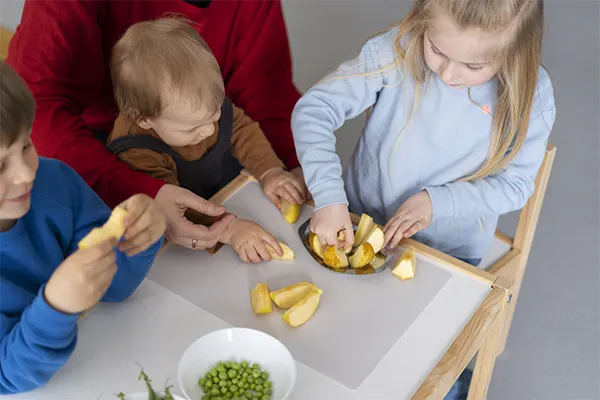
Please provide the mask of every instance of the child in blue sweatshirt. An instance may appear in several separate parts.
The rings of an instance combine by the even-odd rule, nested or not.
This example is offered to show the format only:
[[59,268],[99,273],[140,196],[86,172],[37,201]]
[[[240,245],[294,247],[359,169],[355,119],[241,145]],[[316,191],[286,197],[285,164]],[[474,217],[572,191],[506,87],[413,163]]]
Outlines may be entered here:
[[35,103],[32,95],[16,72],[2,61],[0,75],[0,236],[0,394],[18,393],[31,390],[43,385],[66,363],[75,348],[77,336],[77,322],[80,315],[100,301],[123,301],[133,293],[147,274],[161,246],[166,223],[164,216],[153,200],[145,195],[135,195],[120,205],[127,213],[124,238],[119,244],[113,239],[84,250],[78,250],[78,242],[94,228],[103,226],[111,211],[71,168],[59,161],[39,157],[31,141],[30,133],[35,111]]

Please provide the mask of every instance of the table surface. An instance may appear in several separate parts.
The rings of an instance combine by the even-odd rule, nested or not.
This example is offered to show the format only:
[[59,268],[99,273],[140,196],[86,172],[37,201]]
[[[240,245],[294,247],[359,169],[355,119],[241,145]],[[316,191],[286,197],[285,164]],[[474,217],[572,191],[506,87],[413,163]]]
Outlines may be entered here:
[[[72,358],[63,369],[56,374],[48,385],[31,393],[13,396],[18,399],[114,399],[117,392],[134,392],[143,390],[143,385],[136,380],[140,363],[158,388],[168,379],[176,386],[178,361],[187,347],[198,338],[216,329],[247,325],[249,320],[235,319],[246,312],[252,318],[247,290],[237,315],[221,311],[190,295],[189,286],[191,266],[212,277],[213,272],[208,253],[169,249],[157,259],[150,276],[127,302],[120,304],[101,304],[80,322],[78,344]],[[302,343],[302,330],[307,329],[304,352],[318,351],[319,345],[311,346],[309,330],[329,326],[316,320],[294,330],[278,320],[280,328],[274,328],[275,319],[264,319],[264,326],[253,326],[276,336],[290,348],[297,364],[297,380],[291,399],[345,399],[408,398],[416,391],[490,292],[491,288],[482,281],[451,267],[420,258],[420,262],[433,266],[449,276],[424,305],[387,348],[374,351],[382,356],[369,368],[364,379],[359,376],[349,382],[313,364],[315,357],[303,357],[295,346]],[[314,318],[335,318],[334,300],[326,297],[328,293],[339,293],[340,288],[332,284],[341,276],[317,265],[315,261],[313,265],[303,265],[304,271],[297,276],[319,277],[320,281],[315,283],[330,289],[324,292],[322,309],[318,309]],[[286,266],[280,262],[260,265],[259,276],[246,271],[256,266],[237,265],[244,270],[233,285],[251,285],[257,277],[276,277],[297,266]],[[392,282],[400,287],[406,283],[392,276],[390,270],[373,276],[387,284]],[[356,284],[349,284],[347,297],[369,297],[374,293],[358,291]],[[292,242],[286,227],[273,230],[279,240]],[[215,264],[231,258],[230,249],[224,249],[215,255]],[[368,333],[373,340],[381,337],[368,332],[377,330],[368,328],[351,333],[359,339]],[[247,199],[248,192],[239,192],[231,198],[243,199],[256,210],[256,203]],[[270,214],[258,215],[253,211],[256,221],[262,224],[261,218],[272,218]],[[294,250],[301,260],[301,249],[294,246]],[[372,292],[382,285],[367,285]],[[398,317],[403,317],[402,307],[398,306]],[[237,293],[233,298],[235,302],[241,301]],[[278,272],[274,275],[268,271],[276,268]],[[370,351],[368,343],[361,351]],[[206,286],[201,289],[210,290],[209,280]],[[229,202],[241,207],[242,202]],[[216,297],[224,294],[214,290]],[[209,264],[208,270],[203,270],[204,264]],[[351,387],[358,380],[359,387]],[[171,275],[167,270],[178,271]],[[296,342],[290,341],[292,333]]]

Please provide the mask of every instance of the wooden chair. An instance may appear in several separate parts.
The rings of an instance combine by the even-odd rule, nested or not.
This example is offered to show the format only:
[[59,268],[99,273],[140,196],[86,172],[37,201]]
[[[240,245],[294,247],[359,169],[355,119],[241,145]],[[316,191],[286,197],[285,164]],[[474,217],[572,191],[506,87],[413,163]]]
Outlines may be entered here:
[[549,179],[556,152],[556,146],[549,145],[535,181],[535,191],[520,214],[515,237],[513,238],[500,231],[497,231],[492,249],[481,265],[497,277],[505,278],[513,282],[512,288],[508,298],[508,303],[502,328],[502,333],[497,353],[498,355],[504,351],[514,312],[532,245]]
[[14,33],[4,27],[0,26],[0,60],[4,60],[8,55],[8,49],[10,41],[12,38],[13,34]]

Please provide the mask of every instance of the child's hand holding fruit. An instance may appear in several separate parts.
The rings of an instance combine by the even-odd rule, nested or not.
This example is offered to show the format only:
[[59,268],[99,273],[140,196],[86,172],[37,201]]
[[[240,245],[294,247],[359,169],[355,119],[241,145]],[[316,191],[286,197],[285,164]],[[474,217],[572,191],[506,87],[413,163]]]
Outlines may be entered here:
[[134,256],[147,249],[159,240],[165,232],[166,228],[166,218],[164,213],[154,200],[145,194],[136,194],[125,201],[118,206],[126,211],[124,239],[119,245],[119,250],[125,253],[129,256]]
[[[354,232],[348,208],[345,204],[334,204],[315,211],[311,219],[310,226],[311,232],[315,233],[323,246],[333,246],[337,248],[346,248],[354,244]],[[337,239],[343,236],[343,240]],[[342,231],[343,235],[338,236]]]
[[231,245],[233,249],[237,252],[242,262],[247,263],[251,262],[256,264],[265,261],[269,261],[273,258],[266,246],[270,246],[278,256],[283,256],[283,251],[279,242],[259,225],[251,221],[235,218],[231,223],[229,228],[221,240],[223,243]]
[[260,183],[265,194],[274,205],[279,208],[282,200],[284,200],[292,204],[303,204],[305,201],[305,193],[306,191],[304,182],[300,181],[297,176],[280,168],[276,168],[269,171],[260,178]]

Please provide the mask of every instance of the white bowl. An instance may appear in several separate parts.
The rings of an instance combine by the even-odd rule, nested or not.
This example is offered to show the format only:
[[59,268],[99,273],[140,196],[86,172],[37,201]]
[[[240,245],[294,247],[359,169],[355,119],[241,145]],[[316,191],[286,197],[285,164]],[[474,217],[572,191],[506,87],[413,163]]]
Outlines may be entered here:
[[[148,392],[139,392],[135,393],[127,394],[125,396],[125,400],[148,400]],[[173,398],[176,400],[184,400],[183,398],[174,394],[173,393]],[[164,393],[160,392],[156,392],[159,396],[164,396]]]
[[296,374],[295,363],[289,350],[279,341],[273,337],[263,332],[251,329],[241,328],[231,328],[212,332],[195,341],[184,353],[179,363],[177,373],[179,386],[185,396],[191,400],[200,400],[204,394],[197,381],[202,377],[220,361],[239,361],[257,362],[269,375],[273,385],[272,400],[283,400],[289,397],[295,384]]

